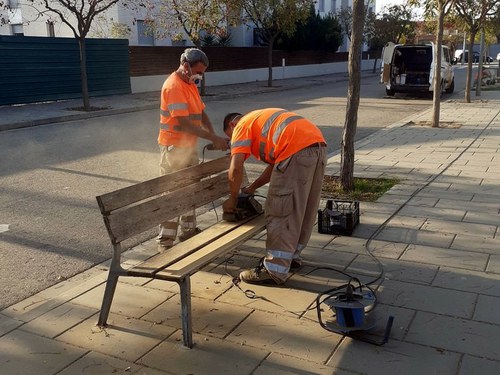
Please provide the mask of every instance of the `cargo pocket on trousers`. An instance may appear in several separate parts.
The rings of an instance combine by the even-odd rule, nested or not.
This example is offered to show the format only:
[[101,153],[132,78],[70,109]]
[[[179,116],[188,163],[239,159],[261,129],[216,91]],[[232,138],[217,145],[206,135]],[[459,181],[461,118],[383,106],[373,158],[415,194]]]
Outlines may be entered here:
[[293,210],[293,190],[288,190],[290,191],[269,192],[267,202],[268,215],[274,217],[284,217],[289,215]]

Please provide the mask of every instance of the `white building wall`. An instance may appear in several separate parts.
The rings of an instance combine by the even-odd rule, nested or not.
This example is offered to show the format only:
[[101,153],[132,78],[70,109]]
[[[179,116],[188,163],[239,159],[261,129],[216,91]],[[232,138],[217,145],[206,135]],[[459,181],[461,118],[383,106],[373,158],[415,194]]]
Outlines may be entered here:
[[[130,45],[150,45],[159,46],[182,45],[193,45],[188,39],[182,42],[172,43],[170,38],[159,39],[151,38],[139,38],[140,22],[144,20],[146,16],[146,11],[142,8],[131,10],[125,7],[119,5],[115,5],[102,14],[102,18],[95,21],[89,34],[89,37],[111,37],[111,29],[113,22],[124,24],[129,26],[130,32],[128,36]],[[72,30],[55,15],[50,17],[44,16],[35,21],[36,12],[22,0],[15,1],[20,4],[20,11],[13,13],[9,18],[18,22],[21,18],[23,22],[22,29],[25,36],[49,36],[46,21],[51,20],[54,24],[55,37],[74,37]],[[253,28],[243,25],[236,27],[231,27],[232,43],[233,46],[253,46]],[[338,12],[343,7],[352,7],[352,0],[319,0],[315,2],[316,11],[321,15]],[[0,26],[0,34],[5,35],[14,35],[13,28],[11,25]],[[349,41],[346,36],[344,42],[338,51],[348,51],[349,45]],[[376,0],[365,0],[370,2],[370,7],[375,11]],[[76,20],[73,20],[74,24],[76,25]]]

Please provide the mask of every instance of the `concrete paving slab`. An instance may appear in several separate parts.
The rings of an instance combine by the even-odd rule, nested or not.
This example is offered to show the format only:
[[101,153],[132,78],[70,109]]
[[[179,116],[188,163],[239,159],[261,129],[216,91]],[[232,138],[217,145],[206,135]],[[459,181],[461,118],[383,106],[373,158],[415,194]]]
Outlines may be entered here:
[[328,331],[324,329],[315,322],[309,320],[277,314],[255,311],[235,330],[226,339],[240,345],[247,345],[260,348],[274,352],[288,355],[319,363],[326,362],[339,342],[342,336]]
[[446,233],[461,234],[476,237],[487,237],[493,238],[496,232],[497,226],[493,225],[466,223],[436,219],[427,219],[425,223],[423,224],[422,229],[423,230]]
[[467,212],[466,210],[455,209],[447,208],[423,207],[407,205],[401,209],[399,213],[404,216],[412,216],[428,218],[444,219],[445,220],[460,221],[463,219]]
[[21,329],[32,333],[49,338],[53,338],[61,334],[68,329],[78,324],[91,316],[96,314],[98,310],[84,306],[78,305],[68,302],[32,320],[24,325]]
[[432,246],[445,248],[449,248],[455,236],[453,233],[442,233],[430,231],[395,228],[388,227],[381,230],[379,234],[375,238],[378,240],[382,240],[391,242],[395,242],[428,246]]
[[175,328],[164,325],[158,325],[128,317],[115,314],[110,314],[107,327],[102,329],[96,326],[97,318],[97,314],[91,317],[57,337],[55,342],[66,343],[121,359],[133,363],[150,351],[166,338],[176,331]]
[[474,202],[460,202],[458,206],[456,200],[446,199],[441,199],[436,203],[435,207],[442,208],[455,208],[464,209],[468,211],[473,211],[483,213],[494,214],[498,214],[498,203]]
[[[214,300],[226,291],[232,284],[232,278],[223,273],[219,273],[200,271],[191,277],[191,295],[197,297]],[[147,284],[147,287],[164,291],[178,295],[180,291],[179,287],[177,283],[160,280],[153,280]]]
[[[316,294],[306,291],[308,286],[304,286],[304,290],[298,290],[289,288],[285,286],[278,287],[247,284],[242,282],[239,286],[244,290],[234,287],[225,292],[217,301],[233,304],[263,311],[280,313],[284,315],[290,315],[295,316],[300,315],[309,307],[316,297]],[[248,290],[255,292],[255,297],[249,298],[242,292]]]
[[492,360],[497,360],[500,355],[500,347],[498,344],[498,338],[500,334],[500,327],[485,323],[425,312],[418,311],[406,338],[407,341],[433,347],[437,347],[458,353],[462,353],[481,357]]
[[376,375],[397,374],[413,375],[432,374],[453,374],[457,371],[460,358],[459,354],[448,351],[438,350],[433,347],[429,347],[403,342],[393,340],[381,347],[355,341],[351,339],[345,339],[327,364],[333,367],[344,368],[364,374]]
[[479,295],[474,315],[473,320],[491,323],[493,324],[500,325],[500,314],[498,313],[500,310],[500,297],[493,297],[489,296]]
[[239,345],[215,338],[209,338],[196,334],[193,336],[195,344],[193,348],[189,349],[181,345],[181,334],[178,332],[170,337],[145,355],[137,362],[156,369],[166,371],[170,374],[202,374],[206,373],[215,374],[246,374],[250,375],[269,354],[269,350],[253,347],[246,345]]
[[[397,280],[416,283],[426,285],[430,285],[436,274],[438,266],[422,264],[401,260],[378,258],[378,260],[382,265],[384,272],[384,279],[391,280]],[[366,256],[358,256],[354,262],[345,271],[349,273],[366,274],[369,272],[377,278],[380,274],[380,266],[373,258]]]
[[[498,231],[498,225],[500,225],[500,215],[498,214],[489,214],[478,212],[467,212],[463,220],[464,222],[484,224],[487,225],[492,225],[499,224],[496,226],[497,230],[495,233],[499,232]],[[499,200],[500,202],[500,197]]]
[[[139,318],[160,304],[172,297],[174,293],[162,291],[157,289],[149,288],[137,285],[133,285],[118,281],[111,308],[112,313],[124,315],[130,317]],[[100,311],[105,287],[106,286],[102,285],[72,300],[73,303],[89,307]]]
[[432,286],[421,285],[393,280],[385,280],[379,289],[379,301],[385,304],[434,313],[465,318],[472,317],[476,300],[475,294]]
[[[192,311],[193,331],[210,337],[217,337],[223,339],[243,321],[253,310],[245,307],[230,304],[217,301],[212,301],[201,298],[191,297],[192,307]],[[175,296],[170,300],[160,305],[141,318],[143,320],[153,322],[156,324],[165,324],[171,327],[181,328],[181,319],[180,296]]]
[[488,262],[489,256],[486,254],[477,253],[468,251],[462,251],[454,249],[450,249],[435,247],[410,244],[401,258],[401,260],[430,264],[437,266],[443,266],[461,268],[479,271],[484,271]]
[[7,333],[24,324],[24,322],[20,321],[4,315],[0,313],[0,337]]
[[[490,258],[486,271],[489,272],[500,274],[500,255],[491,255]],[[499,251],[500,253],[500,248]]]
[[466,375],[478,373],[485,374],[489,374],[493,375],[496,374],[500,374],[500,361],[489,360],[479,357],[468,355],[464,355],[461,363],[459,375]]
[[56,374],[87,353],[86,349],[49,339],[20,330],[15,330],[0,338],[0,367],[2,373],[12,375],[27,375]]
[[466,250],[470,250],[476,252],[481,252],[489,254],[500,254],[500,238],[474,237],[467,235],[457,234],[454,239],[450,247],[455,249]]
[[398,215],[392,217],[388,223],[387,222],[387,227],[398,228],[407,228],[419,230],[427,221],[426,218],[417,217],[413,216],[406,216],[398,214]]
[[453,269],[441,266],[435,279],[433,282],[433,286],[468,292],[500,297],[500,275],[498,274],[473,271],[461,269]]
[[289,356],[277,353],[271,353],[258,367],[253,373],[255,375],[266,375],[270,374],[277,375],[290,375],[294,374],[299,375],[354,375],[360,375],[358,373],[336,368],[336,369],[323,364],[304,360]]
[[102,375],[126,373],[127,374],[141,374],[156,375],[167,374],[162,372],[134,364],[134,363],[125,361],[95,352],[90,352],[59,373],[62,375],[72,375],[76,374],[89,375]]

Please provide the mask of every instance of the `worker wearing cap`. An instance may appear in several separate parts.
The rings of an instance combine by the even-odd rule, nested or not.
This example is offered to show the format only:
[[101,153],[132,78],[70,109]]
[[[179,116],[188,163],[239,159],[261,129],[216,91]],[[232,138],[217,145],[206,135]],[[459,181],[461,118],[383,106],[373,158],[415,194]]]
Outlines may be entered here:
[[[160,175],[164,175],[199,163],[197,148],[197,142],[200,137],[211,141],[215,149],[224,150],[228,148],[226,139],[216,135],[208,116],[204,111],[205,106],[199,94],[197,85],[201,80],[203,75],[209,64],[209,60],[204,52],[195,48],[188,48],[181,55],[179,68],[166,79],[161,90],[160,125],[158,140],[160,151]],[[160,224],[158,240],[160,252],[173,246],[176,237],[179,224],[179,218],[176,220]],[[195,210],[181,217],[181,232],[179,239],[184,240],[199,232],[196,223]]]
[[231,139],[231,160],[229,172],[230,198],[223,203],[224,212],[234,212],[243,179],[243,162],[251,155],[268,164],[262,174],[248,186],[242,189],[243,193],[254,194],[255,190],[269,182],[269,188],[265,206],[266,224],[267,228],[266,255],[254,269],[246,270],[240,273],[240,280],[257,284],[267,283],[280,285],[288,279],[290,269],[301,267],[301,252],[309,241],[316,218],[321,194],[321,189],[326,163],[326,142],[320,130],[311,122],[295,113],[280,108],[267,108],[253,111],[245,115],[238,113],[229,113],[224,120],[224,131]]

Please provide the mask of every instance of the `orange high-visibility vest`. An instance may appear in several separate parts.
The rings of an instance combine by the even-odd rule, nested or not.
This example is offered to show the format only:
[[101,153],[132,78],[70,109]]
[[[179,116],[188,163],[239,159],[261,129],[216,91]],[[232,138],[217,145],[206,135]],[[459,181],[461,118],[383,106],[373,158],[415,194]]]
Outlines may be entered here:
[[161,92],[160,119],[160,127],[158,139],[158,143],[164,146],[195,147],[198,137],[189,133],[178,131],[179,122],[177,117],[188,117],[191,123],[195,125],[201,126],[202,122],[202,113],[205,107],[199,94],[197,86],[193,83],[186,83],[174,72],[164,82]]
[[247,159],[252,154],[258,159],[270,164],[274,164],[284,160],[301,150],[316,143],[326,143],[321,131],[312,123],[308,120],[297,114],[280,108],[269,108],[267,109],[255,110],[243,116],[238,122],[233,131],[231,142],[231,154],[244,153]]

